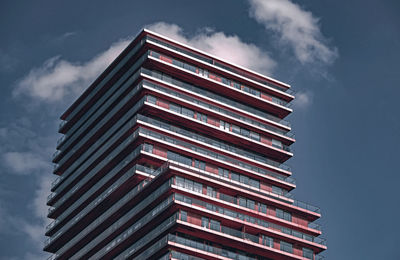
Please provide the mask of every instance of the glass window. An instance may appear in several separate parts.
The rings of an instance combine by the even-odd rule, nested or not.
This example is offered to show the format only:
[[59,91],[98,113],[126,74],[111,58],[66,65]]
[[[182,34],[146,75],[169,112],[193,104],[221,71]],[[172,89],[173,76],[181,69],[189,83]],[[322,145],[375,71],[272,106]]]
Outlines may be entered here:
[[260,182],[257,180],[253,179],[249,179],[249,185],[258,189],[260,189]]
[[209,196],[216,197],[216,190],[212,187],[207,186],[207,195]]
[[190,109],[183,107],[182,108],[182,114],[193,118],[194,116],[194,111]]
[[282,195],[282,189],[279,187],[272,185],[272,192],[277,194]]
[[239,134],[240,134],[240,127],[232,124],[232,132]]
[[147,96],[147,101],[151,103],[156,104],[157,99],[155,98],[157,97],[152,96],[148,95],[150,96]]
[[232,172],[231,173],[231,179],[235,181],[239,181],[239,174]]
[[252,209],[254,210],[255,208],[255,201],[248,199],[247,200],[247,208]]
[[249,90],[252,92],[250,93],[256,96],[260,97],[260,91],[259,91],[255,89],[253,89]]
[[207,122],[207,115],[197,112],[197,120],[204,122]]
[[261,212],[266,214],[267,212],[267,206],[265,204],[259,203],[258,211],[259,210]]
[[280,141],[273,139],[272,140],[272,146],[278,148],[282,148],[282,143]]
[[247,86],[243,86],[243,91],[250,93],[250,88]]
[[249,177],[248,177],[244,175],[240,175],[240,182],[245,184],[249,184]]
[[240,90],[241,88],[239,83],[235,82],[233,82],[233,87]]
[[291,213],[284,211],[280,209],[276,209],[276,217],[289,221],[292,221],[291,214]]
[[263,235],[262,236],[262,244],[269,247],[273,247],[273,238]]
[[194,191],[200,193],[202,193],[202,184],[197,182],[194,182]]
[[184,187],[185,180],[183,180],[185,179],[179,176],[177,176],[175,177],[176,185],[179,187]]
[[260,135],[258,133],[254,132],[251,131],[250,134],[250,138],[257,141],[260,141]]
[[307,248],[303,248],[303,257],[307,258],[308,259],[313,259],[313,251],[311,249]]
[[239,205],[245,207],[246,207],[246,199],[242,197],[239,197]]
[[293,253],[293,245],[284,241],[280,241],[280,250],[290,253]]
[[152,144],[144,143],[143,150],[150,153],[153,153],[153,145]]
[[214,230],[220,231],[220,222],[215,220],[212,220],[211,218],[210,223],[210,228]]
[[187,221],[187,212],[185,211],[181,211],[181,220],[186,221]]
[[241,129],[241,135],[246,136],[244,137],[249,137],[250,135],[250,131],[246,129],[242,128]]
[[202,227],[210,228],[209,227],[209,219],[205,217],[203,217],[201,218],[202,222]]
[[179,105],[172,103],[170,103],[169,106],[170,110],[175,111],[173,112],[181,113],[181,107]]

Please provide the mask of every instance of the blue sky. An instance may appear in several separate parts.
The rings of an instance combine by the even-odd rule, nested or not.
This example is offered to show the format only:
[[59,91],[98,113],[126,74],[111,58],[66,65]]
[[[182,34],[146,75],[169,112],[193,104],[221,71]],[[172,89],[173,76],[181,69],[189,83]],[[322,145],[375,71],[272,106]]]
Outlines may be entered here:
[[297,180],[296,198],[321,207],[323,216],[319,221],[323,226],[323,235],[328,241],[328,249],[325,254],[330,259],[400,259],[399,244],[400,196],[397,189],[400,178],[397,162],[399,156],[400,122],[398,103],[400,80],[400,2],[395,0],[311,1],[268,0],[230,1],[142,1],[138,4],[131,1],[5,1],[0,2],[0,166],[0,259],[43,259],[47,255],[41,252],[44,227],[47,223],[45,202],[53,179],[50,160],[58,137],[58,117],[139,31],[146,26],[207,51],[269,75],[292,85],[297,94],[293,114],[289,117],[298,141],[294,144],[295,156],[288,162],[293,168],[294,176]]

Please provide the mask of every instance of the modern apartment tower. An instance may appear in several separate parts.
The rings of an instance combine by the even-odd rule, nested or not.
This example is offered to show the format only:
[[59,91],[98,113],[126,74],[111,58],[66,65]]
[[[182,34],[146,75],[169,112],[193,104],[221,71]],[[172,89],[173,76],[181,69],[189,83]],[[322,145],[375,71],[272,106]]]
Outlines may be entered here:
[[283,163],[294,155],[290,147],[295,141],[290,125],[284,118],[291,113],[290,103],[294,98],[289,85],[237,65],[145,29],[141,32],[115,60],[63,114],[59,132],[63,134],[57,145],[53,160],[58,178],[53,182],[48,201],[49,208],[48,217],[54,220],[46,229],[45,251],[53,253],[49,259],[238,259],[321,259],[320,253],[326,249],[325,241],[318,237],[321,233],[320,226],[313,222],[321,216],[319,208],[294,200],[290,191],[296,187],[290,168]]

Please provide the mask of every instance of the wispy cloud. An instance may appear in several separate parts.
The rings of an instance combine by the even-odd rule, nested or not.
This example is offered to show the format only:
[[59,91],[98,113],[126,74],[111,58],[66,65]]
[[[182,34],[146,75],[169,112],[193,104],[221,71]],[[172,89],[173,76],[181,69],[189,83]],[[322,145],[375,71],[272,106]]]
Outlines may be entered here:
[[63,59],[59,56],[53,57],[45,61],[41,66],[34,68],[25,76],[17,82],[16,87],[13,92],[13,96],[27,95],[33,98],[49,102],[55,102],[60,100],[66,96],[71,95],[76,96],[84,90],[121,52],[129,43],[129,40],[120,40],[113,44],[105,51],[99,54],[87,62],[71,62]]
[[303,109],[308,107],[312,104],[313,100],[313,92],[312,92],[308,90],[306,91],[300,91],[296,93],[296,99],[292,102],[295,108],[298,109]]
[[275,32],[278,36],[283,44],[285,44],[293,50],[296,57],[301,63],[321,62],[327,64],[332,63],[338,56],[338,50],[334,47],[329,47],[327,39],[323,36],[321,32],[318,18],[314,17],[312,13],[304,10],[298,5],[288,0],[249,0],[250,6],[250,16],[254,18],[257,22],[261,24],[270,32]]
[[176,40],[212,54],[216,56],[221,57],[229,61],[262,73],[271,74],[277,63],[272,59],[268,53],[251,43],[246,43],[236,35],[227,35],[223,32],[217,32],[209,28],[205,28],[198,33],[192,36],[186,36],[183,31],[182,28],[175,24],[171,24],[160,22],[153,24],[146,27],[151,30]]
[[6,167],[7,167],[13,172],[17,174],[29,174],[36,170],[44,169],[48,170],[50,163],[44,160],[38,155],[31,152],[5,152],[2,156],[3,161]]

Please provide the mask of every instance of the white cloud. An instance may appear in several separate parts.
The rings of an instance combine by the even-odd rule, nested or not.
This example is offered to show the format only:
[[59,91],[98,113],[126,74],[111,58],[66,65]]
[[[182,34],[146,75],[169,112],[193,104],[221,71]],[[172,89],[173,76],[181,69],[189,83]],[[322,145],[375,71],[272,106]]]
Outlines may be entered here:
[[336,48],[331,48],[327,45],[327,41],[322,34],[319,27],[319,19],[315,18],[311,12],[303,10],[300,6],[288,0],[249,0],[250,4],[250,14],[256,21],[265,26],[267,30],[275,32],[280,36],[281,41],[292,48],[298,60],[302,63],[316,62],[331,63],[337,58],[338,52]]
[[42,66],[32,69],[27,75],[17,82],[17,85],[13,92],[13,96],[26,95],[46,101],[51,102],[59,101],[64,97],[68,95],[77,96],[83,89],[87,88],[92,81],[113,61],[130,42],[129,40],[121,40],[111,45],[106,51],[99,54],[87,62],[81,63],[73,63],[69,61],[61,59],[60,56],[53,57],[44,62]]
[[277,63],[270,57],[268,53],[262,50],[253,44],[244,42],[237,35],[227,35],[222,32],[216,32],[208,28],[203,29],[203,31],[191,37],[185,36],[182,28],[175,24],[168,24],[163,22],[159,22],[146,27],[149,29],[178,41],[189,45],[214,55],[225,59],[236,64],[246,67],[261,73],[270,74]]
[[50,167],[50,163],[45,161],[43,158],[38,155],[31,152],[6,152],[2,154],[2,158],[5,165],[15,173],[20,174],[28,174],[33,171],[43,169],[48,171]]
[[295,108],[301,108],[299,109],[306,108],[312,104],[313,98],[313,93],[310,91],[302,91],[296,93],[296,97],[294,101],[292,102]]

